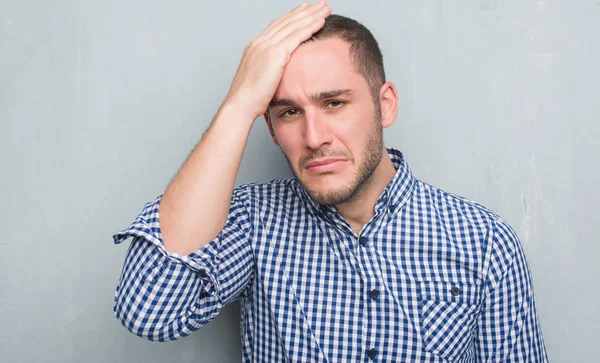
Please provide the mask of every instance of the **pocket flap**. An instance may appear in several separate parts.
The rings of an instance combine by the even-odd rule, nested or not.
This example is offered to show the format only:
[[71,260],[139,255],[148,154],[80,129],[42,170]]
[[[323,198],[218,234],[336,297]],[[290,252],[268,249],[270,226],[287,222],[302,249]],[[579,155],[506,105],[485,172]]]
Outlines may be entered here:
[[432,281],[420,282],[420,292],[421,300],[430,300],[461,303],[473,305],[478,305],[482,298],[481,293],[482,289],[480,285],[473,284],[457,283]]

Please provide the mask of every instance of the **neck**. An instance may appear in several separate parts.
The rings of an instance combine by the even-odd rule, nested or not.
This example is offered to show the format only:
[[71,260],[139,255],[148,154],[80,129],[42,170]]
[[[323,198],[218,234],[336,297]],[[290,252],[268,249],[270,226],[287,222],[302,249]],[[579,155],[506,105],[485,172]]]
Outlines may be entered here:
[[361,189],[355,197],[346,202],[334,205],[338,212],[351,226],[358,236],[364,225],[375,215],[374,208],[375,204],[383,191],[393,178],[396,172],[396,170],[386,150],[384,152],[380,163],[375,170],[371,179],[365,187]]

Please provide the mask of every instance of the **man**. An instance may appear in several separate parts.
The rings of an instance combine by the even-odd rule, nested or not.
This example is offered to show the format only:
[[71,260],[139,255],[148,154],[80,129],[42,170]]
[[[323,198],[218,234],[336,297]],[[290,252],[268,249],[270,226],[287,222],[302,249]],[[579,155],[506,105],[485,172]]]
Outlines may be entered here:
[[[382,128],[392,125],[397,114],[397,93],[393,84],[385,81],[381,51],[368,29],[352,20],[331,14],[325,1],[310,5],[303,4],[277,20],[247,46],[227,96],[210,127],[163,195],[147,205],[130,228],[114,236],[116,244],[133,237],[116,293],[115,314],[130,331],[151,340],[165,341],[185,336],[213,319],[225,304],[240,298],[243,358],[244,362],[349,362],[366,361],[395,362],[542,362],[547,360],[537,315],[529,270],[519,240],[505,221],[484,207],[431,186],[414,178],[400,151],[383,147]],[[285,155],[296,178],[233,187],[253,121],[263,113],[273,139]]]

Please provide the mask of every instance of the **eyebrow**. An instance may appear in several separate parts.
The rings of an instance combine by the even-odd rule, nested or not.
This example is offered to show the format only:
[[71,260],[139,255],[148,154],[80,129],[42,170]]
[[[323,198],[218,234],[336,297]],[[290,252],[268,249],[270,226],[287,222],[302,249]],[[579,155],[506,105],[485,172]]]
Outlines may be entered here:
[[[325,91],[315,94],[311,97],[313,101],[317,101],[325,99],[338,97],[343,95],[348,96],[353,94],[353,90],[349,89],[342,89],[338,90]],[[281,99],[273,99],[269,104],[269,108],[273,107],[288,106],[296,106],[296,103],[290,99],[283,98]]]

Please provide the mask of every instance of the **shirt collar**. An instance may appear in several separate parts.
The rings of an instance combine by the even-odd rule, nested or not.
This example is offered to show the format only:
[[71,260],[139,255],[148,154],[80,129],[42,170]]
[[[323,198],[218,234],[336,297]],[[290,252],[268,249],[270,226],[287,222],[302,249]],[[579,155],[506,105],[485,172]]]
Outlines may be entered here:
[[411,195],[415,181],[411,171],[403,155],[399,150],[391,148],[387,148],[388,153],[393,164],[396,170],[396,172],[393,178],[383,191],[375,204],[375,213],[383,212],[383,209],[387,209],[389,214],[393,215],[402,208]]
[[[393,215],[402,208],[411,195],[415,181],[411,171],[401,152],[393,148],[387,148],[388,153],[395,168],[396,172],[393,178],[383,191],[375,204],[374,209],[376,213],[387,213]],[[297,189],[298,193],[309,209],[319,214],[324,214],[326,215],[338,212],[332,205],[321,205],[317,203],[301,185],[296,179]]]

